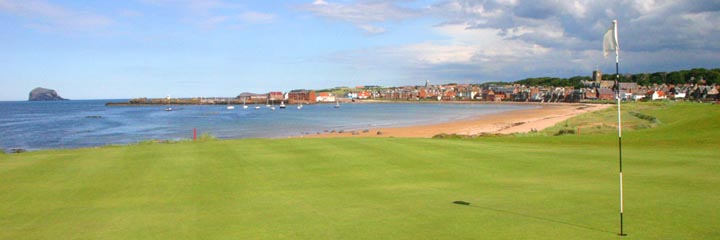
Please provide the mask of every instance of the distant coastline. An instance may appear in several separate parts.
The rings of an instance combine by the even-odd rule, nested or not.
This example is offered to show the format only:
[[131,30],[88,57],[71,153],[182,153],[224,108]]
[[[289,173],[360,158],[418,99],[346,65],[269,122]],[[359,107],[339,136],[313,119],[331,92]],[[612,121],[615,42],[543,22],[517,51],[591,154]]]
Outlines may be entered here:
[[[235,105],[272,104],[277,105],[283,103],[290,105],[297,104],[299,102],[286,102],[286,100],[270,100],[262,102],[249,102],[234,98],[204,98],[210,100],[199,100],[199,98],[185,98],[171,99],[156,98],[145,101],[137,101],[121,99],[116,100],[109,100],[104,104],[107,106],[152,106],[175,105]],[[393,104],[471,104],[514,105],[573,105],[579,103],[557,102],[540,102],[530,101],[526,102],[512,101],[489,101],[467,100],[445,100],[441,101],[431,100],[410,100],[388,99],[362,99],[336,98],[336,101],[328,102],[315,102],[303,101],[302,104],[333,104],[336,102],[344,103],[367,104],[380,104],[384,103]],[[605,102],[598,101],[594,102],[584,102],[581,104],[605,104],[613,102]]]

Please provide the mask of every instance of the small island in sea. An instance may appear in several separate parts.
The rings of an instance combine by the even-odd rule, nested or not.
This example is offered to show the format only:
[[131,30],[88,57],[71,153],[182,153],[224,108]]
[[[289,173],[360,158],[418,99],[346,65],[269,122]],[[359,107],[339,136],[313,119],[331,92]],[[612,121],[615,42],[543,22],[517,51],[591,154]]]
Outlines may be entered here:
[[31,101],[56,101],[69,100],[59,96],[55,90],[39,87],[37,87],[30,92],[28,100]]

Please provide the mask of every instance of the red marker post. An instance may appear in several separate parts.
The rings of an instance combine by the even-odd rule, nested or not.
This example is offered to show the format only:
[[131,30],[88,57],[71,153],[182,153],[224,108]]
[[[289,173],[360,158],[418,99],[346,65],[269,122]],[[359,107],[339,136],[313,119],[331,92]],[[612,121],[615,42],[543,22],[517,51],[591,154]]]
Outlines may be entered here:
[[195,127],[193,130],[193,140],[195,141],[197,138],[197,132]]

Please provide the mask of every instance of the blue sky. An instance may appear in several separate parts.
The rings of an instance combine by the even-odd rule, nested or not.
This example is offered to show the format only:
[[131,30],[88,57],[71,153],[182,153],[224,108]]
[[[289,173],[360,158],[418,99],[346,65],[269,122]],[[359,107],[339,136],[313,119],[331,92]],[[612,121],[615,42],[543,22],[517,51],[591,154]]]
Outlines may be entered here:
[[39,86],[57,90],[61,96],[73,99],[90,99],[152,97],[234,96],[242,92],[286,91],[298,88],[327,88],[337,86],[378,85],[422,85],[427,79],[434,83],[477,83],[489,81],[513,81],[528,77],[546,76],[563,77],[589,74],[596,66],[607,73],[614,70],[613,58],[602,58],[601,37],[613,19],[618,19],[621,51],[621,72],[644,72],[667,71],[698,67],[713,68],[720,67],[720,1],[620,1],[527,1],[505,0],[462,1],[454,0],[422,1],[343,1],[321,0],[296,1],[163,0],[91,1],[29,0],[0,0],[0,100],[24,100],[31,89]]

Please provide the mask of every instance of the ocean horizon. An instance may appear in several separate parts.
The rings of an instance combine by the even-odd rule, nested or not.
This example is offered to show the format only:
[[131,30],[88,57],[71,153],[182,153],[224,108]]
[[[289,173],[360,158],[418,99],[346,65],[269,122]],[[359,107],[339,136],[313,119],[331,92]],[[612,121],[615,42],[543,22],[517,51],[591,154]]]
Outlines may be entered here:
[[[107,107],[104,103],[127,101],[126,99],[104,99],[102,100],[80,100],[37,102],[25,101],[0,101],[0,130],[3,134],[0,147],[7,152],[13,149],[33,150],[76,148],[131,144],[148,140],[174,140],[193,139],[193,129],[197,130],[198,135],[207,134],[220,139],[253,138],[277,138],[308,135],[334,131],[358,131],[369,129],[426,125],[476,118],[486,115],[515,110],[537,108],[531,105],[426,103],[422,104],[394,103],[354,103],[342,104],[340,108],[335,108],[333,104],[319,104],[305,105],[299,111],[295,105],[288,105],[287,109],[271,110],[264,105],[252,105],[246,110],[240,105],[236,105],[234,110],[228,110],[225,105],[182,105],[172,106],[174,111],[165,111],[166,106],[119,106]],[[255,106],[262,108],[256,110]]]

